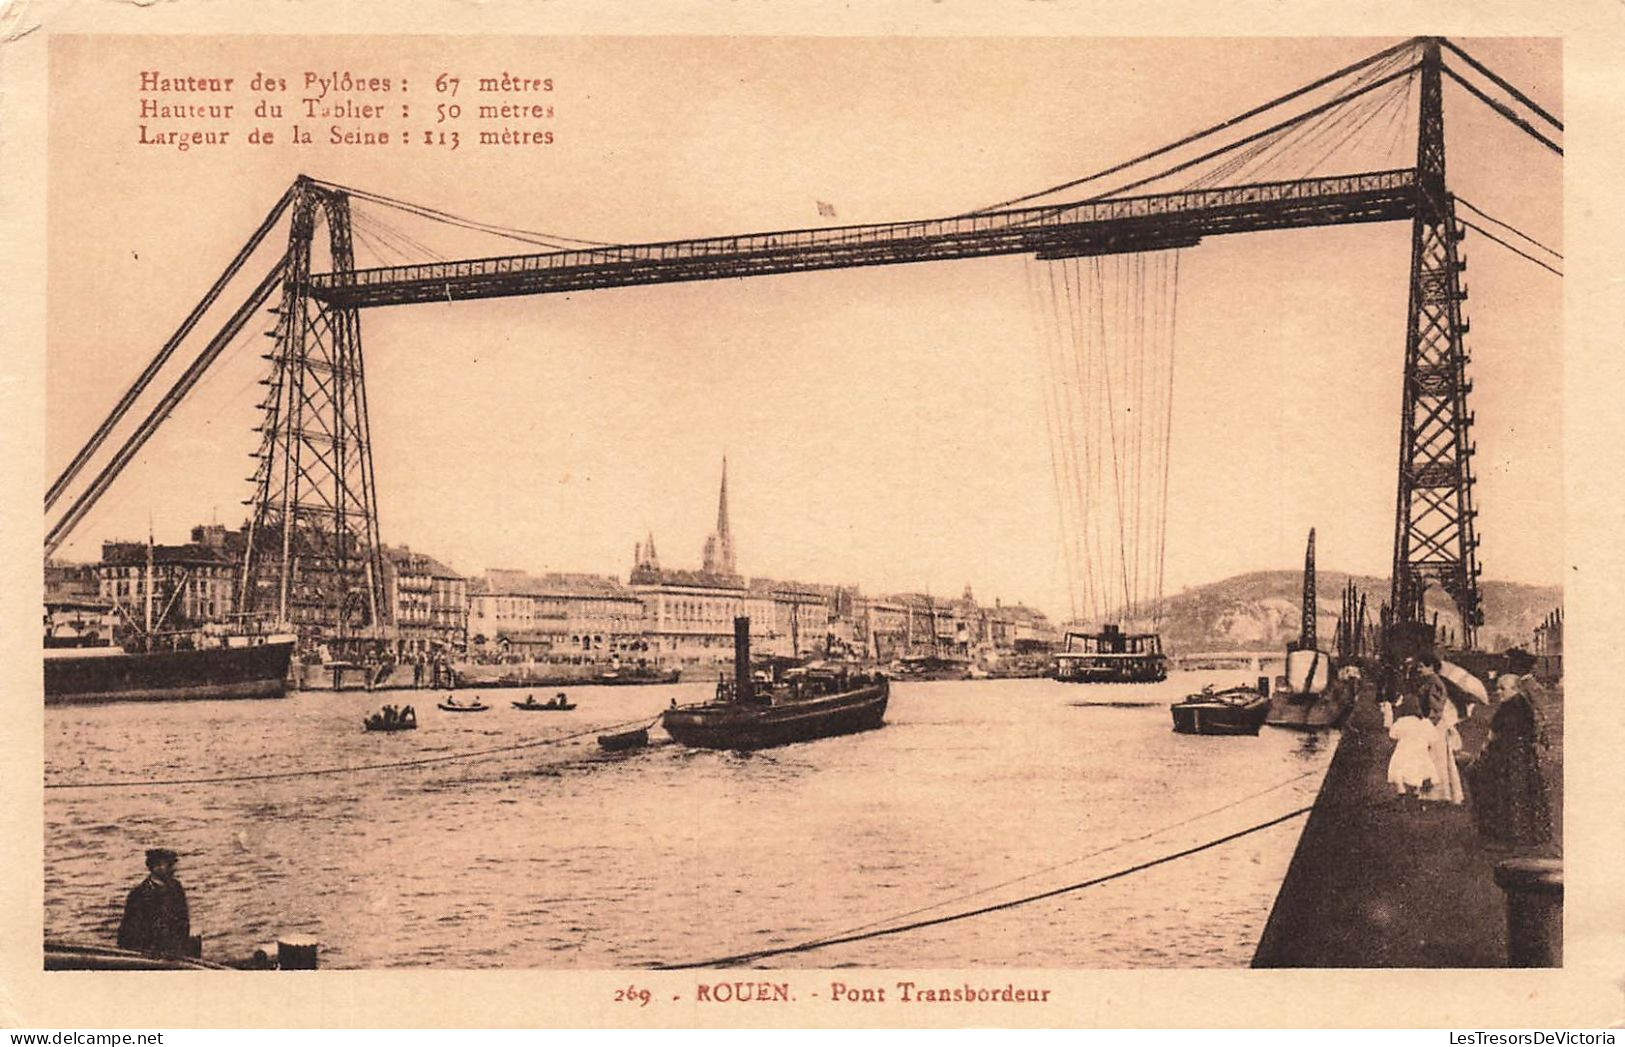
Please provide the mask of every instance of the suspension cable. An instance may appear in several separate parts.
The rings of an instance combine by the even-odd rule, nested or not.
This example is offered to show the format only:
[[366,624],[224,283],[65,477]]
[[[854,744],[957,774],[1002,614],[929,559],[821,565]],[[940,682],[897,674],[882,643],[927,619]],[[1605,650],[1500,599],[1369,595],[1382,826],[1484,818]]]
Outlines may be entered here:
[[1007,208],[1097,180],[1122,171],[1229,128],[1304,95],[1419,43],[1424,38],[1414,37],[1383,50],[1250,110],[1191,134],[1173,143],[1083,177],[953,217],[969,217]]
[[1419,67],[1415,62],[1344,96],[1337,98],[1255,133],[1149,176],[1141,178],[1086,200],[1058,205],[1048,209],[1052,212],[1060,212],[1084,203],[1104,201],[1198,165],[1241,146],[1279,132],[1384,86],[1412,73]]

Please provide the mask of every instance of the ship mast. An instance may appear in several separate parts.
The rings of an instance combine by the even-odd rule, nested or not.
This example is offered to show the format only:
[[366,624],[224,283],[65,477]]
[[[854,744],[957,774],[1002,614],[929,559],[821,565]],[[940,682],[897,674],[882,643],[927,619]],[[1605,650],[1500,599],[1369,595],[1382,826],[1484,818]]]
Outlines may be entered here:
[[154,587],[154,540],[151,522],[149,518],[149,533],[146,551],[144,583],[144,627],[145,645],[148,652],[152,650]]
[[1305,559],[1302,600],[1302,614],[1300,636],[1298,646],[1299,650],[1318,650],[1316,630],[1316,613],[1317,609],[1315,565],[1315,531],[1312,527],[1309,533]]

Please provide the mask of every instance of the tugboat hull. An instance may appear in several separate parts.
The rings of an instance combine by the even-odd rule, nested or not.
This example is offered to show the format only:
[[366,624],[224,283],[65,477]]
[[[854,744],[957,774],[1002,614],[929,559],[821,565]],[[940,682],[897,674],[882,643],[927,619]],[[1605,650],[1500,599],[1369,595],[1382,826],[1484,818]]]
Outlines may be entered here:
[[843,693],[774,705],[726,702],[667,710],[662,716],[662,725],[675,742],[697,748],[749,751],[881,728],[889,696],[887,684],[881,684]]
[[1188,700],[1171,706],[1173,729],[1176,733],[1225,736],[1246,735],[1258,735],[1270,711],[1270,701],[1259,695],[1251,702],[1212,700]]

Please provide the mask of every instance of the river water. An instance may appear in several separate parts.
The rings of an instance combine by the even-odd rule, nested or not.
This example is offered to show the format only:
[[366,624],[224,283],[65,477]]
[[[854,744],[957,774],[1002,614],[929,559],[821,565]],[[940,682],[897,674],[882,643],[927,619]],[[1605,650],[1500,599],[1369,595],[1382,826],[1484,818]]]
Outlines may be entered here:
[[[619,756],[599,753],[592,736],[603,726],[652,717],[671,699],[699,700],[711,686],[573,688],[574,712],[529,714],[509,707],[523,692],[486,691],[489,713],[439,713],[433,692],[295,694],[284,700],[52,707],[45,712],[46,784],[44,810],[46,936],[109,942],[147,846],[175,848],[206,957],[236,960],[283,933],[316,935],[325,967],[608,968],[703,961],[973,910],[1082,882],[1257,824],[1311,802],[1330,757],[1330,738],[1267,729],[1255,739],[1175,736],[1166,704],[1208,682],[1236,684],[1246,673],[1178,673],[1157,687],[1090,686],[1028,680],[896,684],[883,730],[744,755],[659,746]],[[1247,965],[1302,826],[1301,817],[1199,854],[1061,896],[920,930],[754,961],[766,967],[1234,967]],[[416,705],[421,729],[397,734],[363,733],[362,716],[389,701]],[[198,778],[247,779],[205,784],[133,784]]]

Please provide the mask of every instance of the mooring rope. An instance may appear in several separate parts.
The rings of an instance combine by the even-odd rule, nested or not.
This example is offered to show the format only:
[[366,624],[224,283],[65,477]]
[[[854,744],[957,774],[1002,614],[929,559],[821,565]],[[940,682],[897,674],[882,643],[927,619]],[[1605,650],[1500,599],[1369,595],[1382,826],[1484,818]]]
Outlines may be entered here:
[[1206,842],[1080,882],[1011,900],[943,916],[887,928],[699,961],[652,965],[654,970],[680,970],[707,967],[737,966],[763,959],[900,934],[1017,908],[1098,885],[1197,854],[1275,826],[1310,812],[1314,805],[1307,805],[1282,815]]
[[44,789],[63,789],[141,788],[265,781],[415,767],[446,763],[544,747],[643,724],[651,725],[654,721],[643,718],[610,725],[603,725],[564,735],[508,745],[430,757],[371,764],[349,765],[244,775],[127,781],[116,780],[46,783]]

